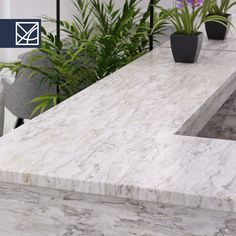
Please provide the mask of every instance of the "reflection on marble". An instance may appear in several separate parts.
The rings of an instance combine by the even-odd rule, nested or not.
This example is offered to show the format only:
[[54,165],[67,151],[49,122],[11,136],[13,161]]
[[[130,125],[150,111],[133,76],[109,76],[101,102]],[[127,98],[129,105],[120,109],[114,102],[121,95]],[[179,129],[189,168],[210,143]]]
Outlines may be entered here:
[[208,40],[206,37],[205,40],[203,42],[202,49],[211,50],[228,51],[230,53],[236,52],[236,36],[235,29],[231,29],[231,30],[228,35],[226,39],[224,40]]
[[198,209],[194,209],[177,206],[165,205],[156,203],[140,202],[128,199],[123,199],[90,195],[79,193],[69,192],[40,188],[0,183],[0,235],[5,236],[108,236],[129,236],[133,235],[142,236],[204,236],[231,236],[236,235],[236,213],[209,211]]

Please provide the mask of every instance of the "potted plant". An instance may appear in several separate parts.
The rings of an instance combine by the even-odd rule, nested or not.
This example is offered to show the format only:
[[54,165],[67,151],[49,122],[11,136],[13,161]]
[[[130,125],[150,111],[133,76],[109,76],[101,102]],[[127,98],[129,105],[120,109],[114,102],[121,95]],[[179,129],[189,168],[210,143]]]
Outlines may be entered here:
[[209,7],[212,2],[201,0],[176,0],[176,5],[172,10],[161,9],[169,16],[168,21],[173,24],[175,28],[175,32],[171,35],[170,39],[172,52],[175,62],[190,63],[194,63],[197,59],[199,55],[202,44],[203,38],[203,33],[199,31],[201,25],[208,21],[219,21],[225,18],[221,16],[215,15],[207,15]]
[[[17,73],[23,69],[32,71],[28,77],[33,77],[37,75],[41,77],[40,83],[46,82],[51,86],[55,86],[59,89],[56,94],[49,94],[37,97],[31,101],[36,105],[32,115],[40,113],[54,105],[61,102],[99,80],[112,73],[136,59],[148,52],[149,37],[150,33],[149,20],[150,12],[148,7],[146,11],[142,10],[139,0],[125,0],[122,8],[120,9],[115,6],[116,0],[111,0],[106,2],[99,0],[73,0],[75,10],[72,22],[64,21],[60,21],[61,29],[68,37],[62,40],[58,40],[57,36],[42,27],[42,43],[41,48],[37,49],[43,54],[40,56],[32,56],[29,63],[16,62],[8,63],[0,63],[0,71],[5,68]],[[164,17],[157,14],[154,19],[158,26],[151,32],[154,36],[162,34],[165,27]],[[42,66],[40,62],[45,56],[51,63],[51,67]],[[45,22],[57,23],[55,19],[44,17]],[[155,0],[153,5],[157,7],[159,1]],[[38,66],[32,66],[33,61]]]
[[209,15],[218,15],[224,17],[226,20],[219,22],[210,21],[205,23],[206,32],[208,37],[208,39],[219,40],[224,40],[227,36],[230,26],[232,17],[230,13],[228,12],[230,8],[232,8],[236,3],[236,1],[228,0],[221,0],[220,2],[216,0],[211,0],[211,6],[209,9]]

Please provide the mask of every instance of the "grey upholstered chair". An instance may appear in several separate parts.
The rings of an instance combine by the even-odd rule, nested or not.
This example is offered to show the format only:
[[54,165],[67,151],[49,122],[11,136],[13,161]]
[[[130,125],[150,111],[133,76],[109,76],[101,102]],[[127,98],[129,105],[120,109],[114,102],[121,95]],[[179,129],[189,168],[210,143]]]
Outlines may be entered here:
[[[42,95],[51,94],[56,94],[56,86],[51,86],[49,90],[49,84],[44,82],[40,84],[40,82],[44,75],[39,74],[35,74],[30,78],[32,71],[33,70],[22,68],[16,76],[15,80],[12,84],[7,78],[3,78],[4,92],[4,97],[5,107],[18,118],[16,126],[17,127],[23,124],[23,120],[33,118],[31,115],[35,107],[35,104],[31,103],[32,99]],[[21,62],[28,65],[37,66],[50,67],[51,63],[49,59],[45,57],[39,59],[32,62],[32,57],[36,57],[44,55],[43,53],[35,50],[27,53],[21,56]],[[35,116],[39,114],[35,114]]]
[[1,83],[1,79],[0,81],[0,138],[3,134],[3,130],[4,120],[4,111],[3,96],[3,87]]

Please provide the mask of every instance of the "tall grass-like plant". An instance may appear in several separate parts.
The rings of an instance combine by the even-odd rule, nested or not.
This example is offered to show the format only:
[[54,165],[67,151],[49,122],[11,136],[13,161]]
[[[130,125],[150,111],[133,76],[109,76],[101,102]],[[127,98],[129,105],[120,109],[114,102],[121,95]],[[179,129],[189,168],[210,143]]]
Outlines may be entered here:
[[[75,0],[74,4],[77,11],[74,16],[75,18],[72,28],[68,22],[64,21],[62,23],[63,30],[75,41],[80,42],[86,39],[90,40],[94,46],[94,56],[96,63],[98,80],[106,76],[139,57],[148,51],[149,36],[151,33],[155,35],[161,34],[166,24],[164,20],[158,15],[156,15],[156,20],[159,24],[152,33],[150,29],[148,21],[149,21],[150,14],[149,7],[144,12],[140,6],[140,0],[125,0],[122,10],[115,7],[115,1],[111,0],[107,3],[104,3],[98,0],[93,0],[89,1],[83,0]],[[157,6],[158,0],[153,3]],[[83,32],[82,35],[78,32]]]
[[208,0],[209,4],[210,2],[210,8],[209,6],[208,12],[210,16],[215,15],[219,16],[223,18],[221,21],[217,22],[206,22],[205,26],[208,39],[217,40],[222,40],[226,39],[228,33],[231,25],[232,27],[233,25],[231,22],[232,17],[229,11],[236,4],[236,0]]
[[[41,48],[37,49],[43,53],[39,56],[35,57],[28,55],[30,57],[29,64],[25,64],[19,61],[11,63],[4,63],[0,64],[0,70],[7,68],[11,71],[17,74],[20,73],[21,75],[20,79],[24,79],[24,74],[32,79],[35,75],[40,74],[41,78],[40,84],[47,83],[49,87],[54,85],[58,87],[58,94],[48,94],[35,98],[32,102],[36,104],[35,108],[32,115],[39,112],[42,112],[51,107],[59,103],[92,84],[96,82],[96,75],[95,66],[92,58],[89,58],[90,53],[86,53],[89,48],[88,44],[84,43],[79,46],[76,46],[66,41],[58,41],[56,36],[48,32],[42,27],[42,35],[43,35]],[[45,60],[50,60],[51,66],[44,66],[34,62]],[[30,75],[26,71],[32,71]],[[36,66],[32,66],[33,63],[38,65]]]
[[[115,7],[115,0],[111,0],[106,3],[96,0],[74,0],[74,18],[72,22],[64,21],[60,22],[62,31],[68,36],[65,40],[59,41],[55,35],[42,28],[43,37],[42,40],[42,46],[39,50],[51,61],[52,68],[33,67],[29,65],[24,65],[20,62],[1,64],[0,69],[4,68],[8,68],[12,71],[17,73],[21,68],[32,69],[32,75],[39,73],[44,75],[42,82],[47,82],[51,85],[55,85],[59,88],[57,96],[50,94],[36,98],[32,101],[37,103],[34,113],[38,111],[43,111],[53,104],[54,105],[62,101],[92,84],[110,74],[139,57],[148,52],[148,47],[149,37],[151,33],[157,35],[162,33],[166,24],[164,15],[161,16],[157,14],[155,18],[158,25],[153,32],[149,27],[149,17],[150,15],[149,6],[144,13],[140,6],[140,0],[125,0],[123,7],[120,9]],[[53,23],[57,20],[45,17],[45,21]],[[36,61],[43,58],[31,58]],[[157,0],[153,3],[157,6],[158,2]]]
[[214,0],[210,0],[211,4],[211,7],[209,9],[209,14],[214,15],[218,15],[225,16],[229,11],[232,7],[236,5],[236,1],[234,0],[219,0],[221,1]]
[[185,35],[195,35],[199,33],[200,26],[201,27],[205,22],[212,21],[221,22],[226,20],[222,16],[216,15],[208,15],[208,12],[212,5],[212,2],[208,0],[176,0],[176,5],[173,9],[169,10],[163,9],[161,10],[167,14],[169,18],[169,21],[173,24],[176,30],[176,32]]

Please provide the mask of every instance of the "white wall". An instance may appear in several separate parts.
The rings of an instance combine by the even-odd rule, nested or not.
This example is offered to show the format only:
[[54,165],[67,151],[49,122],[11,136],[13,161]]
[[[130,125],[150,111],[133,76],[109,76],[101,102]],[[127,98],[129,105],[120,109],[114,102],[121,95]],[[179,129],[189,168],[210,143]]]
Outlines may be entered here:
[[[25,18],[35,17],[45,15],[52,17],[56,17],[56,0],[7,0],[5,1],[10,1],[10,5],[11,17],[14,18],[18,18],[18,17],[22,18],[27,17]],[[62,18],[66,18],[68,19],[70,15],[70,10],[72,9],[72,5],[71,0],[61,0],[61,16]]]
[[[0,10],[0,18],[10,18],[10,1],[6,0],[0,0],[1,1]],[[0,61],[6,61],[8,58],[8,54],[7,49],[0,49]]]
[[[160,0],[160,5],[164,7],[172,7],[173,5],[174,0]],[[147,8],[148,4],[150,0],[142,0],[141,3],[141,5],[145,8]],[[126,0],[115,0],[115,1],[117,5],[117,6],[121,7],[125,1]],[[103,2],[107,2],[110,0],[103,0]]]

